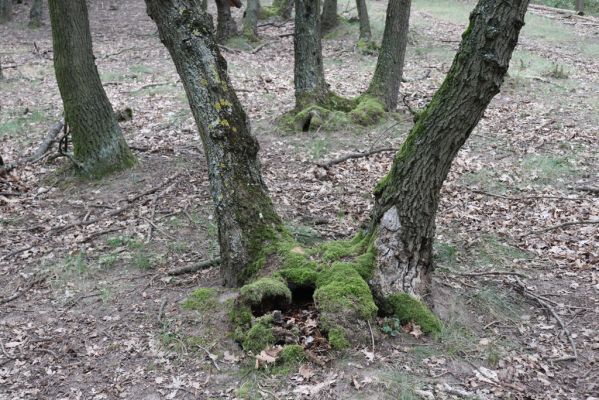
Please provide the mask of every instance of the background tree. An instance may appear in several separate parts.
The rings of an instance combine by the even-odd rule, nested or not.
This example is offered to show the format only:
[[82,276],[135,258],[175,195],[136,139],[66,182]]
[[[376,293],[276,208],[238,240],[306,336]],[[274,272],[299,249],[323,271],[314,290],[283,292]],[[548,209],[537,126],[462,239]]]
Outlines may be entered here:
[[238,3],[235,3],[229,0],[215,0],[217,8],[217,25],[216,38],[218,42],[223,43],[227,41],[231,37],[238,35],[238,30],[237,25],[231,14],[231,7],[232,3],[235,7],[239,8]]
[[258,142],[251,133],[247,117],[232,87],[227,74],[227,64],[212,36],[212,17],[193,6],[194,0],[146,0],[148,13],[157,25],[161,41],[167,48],[173,60],[186,92],[190,106],[204,146],[208,167],[211,192],[218,226],[221,261],[221,273],[225,285],[233,287],[242,284],[256,272],[255,268],[258,256],[268,242],[276,239],[281,229],[281,221],[274,209],[261,175],[260,164],[257,156],[259,148]]
[[111,105],[102,86],[94,60],[88,18],[88,14],[85,0],[49,0],[49,6],[52,31],[55,74],[63,102],[66,122],[70,128],[74,150],[74,156],[79,172],[87,176],[95,177],[133,165],[135,160],[126,143],[116,119]]
[[393,111],[397,106],[398,94],[403,72],[404,61],[408,37],[411,0],[394,0],[388,2],[385,26],[381,48],[380,49],[374,74],[367,91],[368,94],[381,100],[385,106],[386,111]]
[[243,20],[243,35],[251,41],[258,41],[258,35],[257,26],[259,17],[260,9],[260,4],[259,0],[247,0],[246,4],[247,4]]
[[338,25],[339,19],[337,13],[338,3],[337,5],[337,0],[324,0],[321,21],[321,33],[324,34],[328,32],[334,28]]
[[576,0],[575,9],[578,15],[583,15],[584,13],[584,0]]
[[291,15],[294,4],[294,0],[273,0],[272,5],[273,10],[274,14],[278,15],[284,19],[290,19]]
[[479,121],[492,98],[499,92],[521,29],[529,0],[480,0],[470,16],[470,23],[463,35],[459,50],[444,81],[416,122],[395,158],[389,174],[375,188],[375,206],[372,212],[368,233],[375,235],[376,261],[371,287],[380,304],[392,307],[399,292],[422,297],[430,290],[431,274],[433,267],[433,252],[432,247],[435,235],[435,218],[439,201],[440,191],[449,171],[453,160]]
[[[356,0],[356,4],[358,13],[359,21],[359,40],[365,42],[370,42],[372,37],[367,6],[366,4],[366,0]],[[391,3],[394,0],[390,0]]]
[[4,23],[11,20],[12,18],[12,0],[0,0],[0,23]]
[[36,28],[42,26],[43,8],[43,0],[33,0],[31,6],[29,16],[29,27]]

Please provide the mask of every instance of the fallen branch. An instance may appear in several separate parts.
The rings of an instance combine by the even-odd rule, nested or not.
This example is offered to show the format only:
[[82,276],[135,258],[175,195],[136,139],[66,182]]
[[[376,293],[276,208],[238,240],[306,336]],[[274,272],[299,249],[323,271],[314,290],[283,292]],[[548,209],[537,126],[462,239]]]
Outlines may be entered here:
[[577,349],[574,341],[569,331],[566,326],[553,307],[541,297],[535,294],[531,291],[527,289],[523,282],[516,278],[517,289],[522,295],[531,299],[535,301],[544,308],[549,311],[556,320],[560,326],[562,330],[568,339],[572,350],[572,355],[552,360],[554,361],[573,361],[577,360]]
[[579,191],[587,192],[595,194],[599,194],[599,187],[583,186],[579,186],[581,187],[575,187],[572,189]]
[[43,282],[47,277],[46,273],[41,275],[36,278],[32,279],[26,286],[19,290],[18,288],[11,296],[10,296],[0,299],[0,305],[3,305],[8,303],[16,299],[22,295],[30,289],[37,284]]
[[478,190],[470,189],[471,192],[491,197],[504,199],[512,201],[525,201],[529,200],[550,199],[554,199],[570,201],[576,201],[583,200],[580,198],[572,198],[557,196],[532,196],[514,197],[497,194],[489,193],[484,191]]
[[16,168],[30,163],[34,163],[40,160],[45,154],[54,142],[55,142],[58,135],[61,131],[64,125],[64,120],[61,120],[55,124],[47,134],[41,144],[34,153],[26,157],[22,157],[22,158],[14,163],[10,163],[5,165],[4,167],[0,168],[0,176],[7,173]]
[[167,275],[174,276],[186,274],[195,272],[201,270],[206,269],[212,266],[217,265],[221,262],[221,258],[219,257],[212,259],[203,261],[193,265],[187,266],[172,270],[167,272]]
[[588,225],[599,224],[599,220],[589,220],[585,221],[576,221],[568,222],[548,227],[548,228],[528,232],[520,236],[520,239],[530,235],[538,234],[558,229],[564,227],[578,225]]
[[251,51],[250,50],[250,54],[255,54],[262,50],[265,47],[273,43],[272,40],[271,42],[267,42],[260,45],[255,48]]
[[396,148],[388,147],[383,147],[385,148],[380,148],[364,152],[351,153],[347,155],[331,160],[327,162],[319,163],[315,164],[321,167],[327,169],[334,165],[342,163],[350,159],[355,159],[365,157],[382,152],[396,152],[397,150]]
[[489,271],[487,272],[482,272],[460,273],[454,273],[455,275],[462,276],[470,277],[487,276],[491,275],[492,276],[516,276],[524,278],[530,278],[526,275],[521,273],[516,272],[504,271]]
[[220,371],[220,369],[217,363],[216,362],[215,355],[211,354],[209,350],[206,348],[198,344],[196,344],[196,346],[205,352],[209,359],[210,359],[217,370],[218,371]]

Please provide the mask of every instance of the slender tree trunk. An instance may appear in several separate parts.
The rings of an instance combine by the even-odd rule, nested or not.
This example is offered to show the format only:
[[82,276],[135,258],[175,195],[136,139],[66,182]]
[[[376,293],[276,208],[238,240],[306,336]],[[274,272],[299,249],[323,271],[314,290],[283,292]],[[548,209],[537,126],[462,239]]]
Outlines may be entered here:
[[331,30],[337,26],[339,21],[337,13],[337,0],[324,0],[323,7],[321,27],[322,27],[322,34],[323,34]]
[[227,64],[212,36],[212,18],[194,6],[194,0],[146,0],[148,14],[156,22],[161,40],[169,51],[186,91],[190,106],[202,139],[207,160],[211,192],[218,224],[221,259],[221,272],[226,286],[234,287],[242,284],[256,272],[252,269],[260,252],[269,240],[275,239],[280,229],[281,222],[274,209],[261,175],[258,157],[259,144],[252,135],[246,115],[231,85],[227,72]]
[[55,73],[65,112],[65,120],[71,131],[74,150],[74,157],[82,174],[87,176],[96,177],[131,166],[135,160],[126,143],[111,106],[102,86],[94,60],[86,5],[85,0],[49,0],[49,6],[52,30]]
[[403,68],[408,36],[411,0],[393,0],[388,2],[386,17],[385,28],[381,47],[379,54],[375,71],[367,92],[371,95],[380,99],[384,104],[387,111],[393,111],[397,106],[399,89],[403,73]]
[[402,292],[421,297],[426,295],[429,289],[433,267],[433,257],[432,246],[435,234],[435,219],[441,187],[448,174],[453,160],[479,121],[492,98],[498,93],[508,68],[510,59],[524,21],[528,0],[480,0],[470,17],[470,24],[463,36],[462,42],[445,80],[417,121],[395,158],[389,174],[375,188],[375,206],[372,213],[369,231],[375,235],[376,260],[372,285],[373,293],[382,304],[391,295]]
[[575,8],[578,15],[584,15],[584,0],[576,0],[576,3]]
[[29,27],[36,28],[42,26],[43,8],[43,0],[33,0],[30,10],[29,19]]
[[0,23],[4,23],[11,20],[12,18],[12,0],[0,0]]
[[224,43],[230,38],[234,36],[238,35],[238,31],[236,23],[231,14],[230,4],[229,0],[215,0],[217,7],[217,29],[216,38],[219,43]]
[[260,8],[260,4],[259,0],[247,0],[246,3],[247,5],[243,21],[243,31],[244,35],[251,41],[258,41],[258,33],[257,28],[259,16]]
[[324,75],[321,43],[320,22],[320,0],[295,0],[295,26],[294,49],[294,59],[295,63],[294,72],[295,93],[296,101],[296,109],[300,110],[311,104],[322,104],[329,94]]
[[[356,0],[356,4],[358,13],[359,21],[359,39],[366,42],[370,41],[372,36],[371,31],[368,12],[367,6],[365,0]],[[396,1],[394,0],[390,0],[390,3]]]

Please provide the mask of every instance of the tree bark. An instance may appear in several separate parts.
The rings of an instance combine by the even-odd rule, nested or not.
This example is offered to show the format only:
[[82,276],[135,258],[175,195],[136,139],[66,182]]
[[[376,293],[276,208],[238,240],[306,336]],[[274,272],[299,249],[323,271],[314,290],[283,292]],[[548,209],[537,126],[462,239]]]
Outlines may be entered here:
[[408,37],[409,23],[411,0],[393,0],[388,3],[386,15],[385,29],[375,71],[367,92],[371,95],[380,99],[384,104],[387,111],[393,111],[397,106],[399,89],[403,73],[403,68]]
[[247,5],[243,21],[243,34],[251,41],[258,41],[258,32],[257,28],[259,16],[260,8],[260,4],[259,0],[247,0]]
[[65,120],[71,131],[75,159],[80,173],[90,177],[98,177],[133,165],[135,160],[126,143],[116,119],[111,105],[102,86],[94,60],[86,5],[85,0],[49,0],[49,6],[52,30],[55,73],[65,112]]
[[339,21],[337,13],[337,0],[324,0],[322,16],[321,20],[322,34],[323,34],[331,30],[337,26]]
[[194,0],[146,0],[148,14],[156,23],[162,43],[166,46],[173,60],[186,92],[190,106],[202,140],[207,161],[210,186],[218,227],[221,258],[221,274],[227,287],[240,286],[255,273],[253,266],[268,241],[276,239],[281,227],[281,221],[274,209],[261,175],[258,153],[259,147],[257,140],[252,135],[247,117],[232,87],[227,72],[227,65],[212,35],[213,30],[211,16],[194,6]]
[[33,0],[30,10],[29,17],[29,27],[33,28],[37,28],[42,26],[43,8],[43,0]]
[[492,98],[498,93],[508,68],[511,55],[516,45],[529,0],[480,0],[470,17],[470,25],[463,35],[461,44],[445,80],[417,121],[395,158],[389,174],[375,188],[375,205],[368,230],[375,235],[376,258],[374,275],[371,282],[373,293],[380,303],[384,304],[384,299],[395,293],[404,292],[417,297],[423,297],[429,292],[433,265],[433,255],[432,246],[435,234],[435,219],[441,187],[448,174],[453,160],[479,121]]
[[294,48],[294,76],[296,105],[296,109],[300,110],[311,104],[320,104],[324,102],[328,95],[328,90],[325,79],[324,74],[321,43],[320,20],[320,0],[295,0],[295,25]]
[[576,0],[575,9],[578,15],[584,15],[584,0]]
[[[366,42],[370,41],[372,36],[371,31],[367,6],[365,0],[356,0],[356,4],[358,13],[359,21],[359,39]],[[391,3],[395,0],[390,0]]]
[[224,43],[230,38],[234,36],[238,35],[237,25],[231,14],[230,4],[229,0],[215,0],[217,8],[217,25],[216,38],[219,43]]
[[0,0],[0,23],[4,23],[10,21],[12,18],[12,0]]

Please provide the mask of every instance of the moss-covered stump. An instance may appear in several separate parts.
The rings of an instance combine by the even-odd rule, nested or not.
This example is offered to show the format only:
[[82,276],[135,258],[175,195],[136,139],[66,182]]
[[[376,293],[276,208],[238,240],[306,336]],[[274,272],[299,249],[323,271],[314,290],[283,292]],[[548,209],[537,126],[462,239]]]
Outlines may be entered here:
[[246,350],[256,354],[265,348],[278,344],[298,344],[299,334],[291,332],[284,332],[280,326],[281,311],[285,311],[293,302],[297,302],[300,293],[309,293],[319,314],[319,329],[327,336],[331,349],[338,350],[351,346],[369,344],[370,334],[367,323],[379,314],[392,315],[403,323],[412,322],[421,326],[424,332],[432,333],[441,331],[441,323],[424,304],[404,293],[397,294],[383,300],[377,306],[368,282],[372,279],[375,260],[375,247],[371,236],[359,234],[354,239],[328,242],[305,249],[286,234],[280,241],[266,249],[253,281],[240,289],[240,293],[230,314],[230,318],[235,330],[235,338]]

